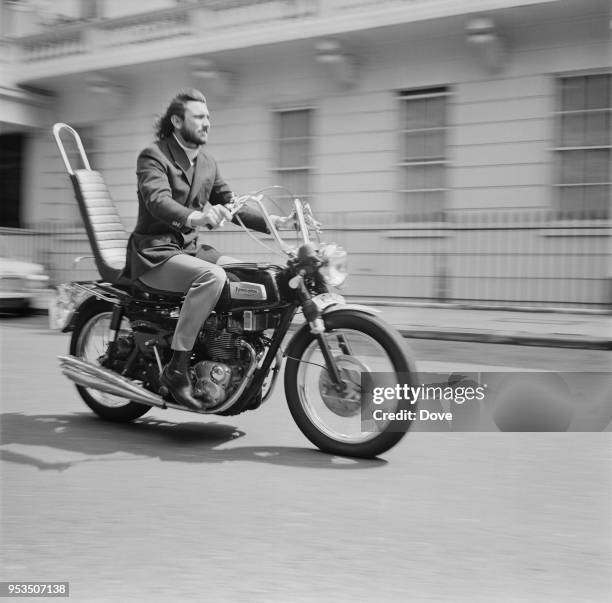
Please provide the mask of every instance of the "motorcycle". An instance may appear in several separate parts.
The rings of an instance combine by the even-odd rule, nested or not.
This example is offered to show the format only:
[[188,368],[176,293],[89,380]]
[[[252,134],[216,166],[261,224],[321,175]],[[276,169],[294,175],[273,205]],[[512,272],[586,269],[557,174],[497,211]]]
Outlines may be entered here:
[[[295,244],[288,244],[272,221],[266,203],[279,186],[235,198],[229,209],[233,216],[246,203],[256,204],[271,233],[263,243],[268,249],[269,239],[284,259],[283,264],[243,262],[223,265],[228,279],[216,307],[199,332],[190,367],[194,394],[205,403],[202,410],[191,410],[174,402],[158,379],[171,354],[170,345],[183,296],[121,282],[120,274],[127,235],[101,175],[91,168],[77,132],[66,124],[55,124],[53,133],[72,184],[101,279],[74,282],[61,286],[51,314],[63,332],[71,332],[69,355],[59,357],[62,373],[74,382],[81,398],[92,411],[104,419],[121,422],[134,421],[154,407],[226,416],[254,410],[271,397],[284,360],[284,392],[292,416],[302,433],[320,450],[337,455],[367,458],[377,457],[398,443],[407,431],[395,429],[392,421],[378,421],[375,428],[363,429],[363,379],[382,374],[386,383],[405,382],[416,370],[401,334],[377,317],[377,310],[348,302],[334,290],[347,278],[346,253],[338,244],[321,242],[322,231],[308,204],[292,196]],[[84,167],[73,170],[60,136],[65,129],[72,135]],[[400,410],[406,401],[397,400],[396,407]],[[286,336],[295,329],[285,346]]]

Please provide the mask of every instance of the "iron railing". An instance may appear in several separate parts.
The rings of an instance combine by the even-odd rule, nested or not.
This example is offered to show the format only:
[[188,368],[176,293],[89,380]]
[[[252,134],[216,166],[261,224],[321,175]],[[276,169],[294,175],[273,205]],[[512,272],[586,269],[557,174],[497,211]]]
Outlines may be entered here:
[[[327,227],[322,239],[342,244],[348,251],[350,275],[344,293],[350,296],[421,302],[465,303],[478,306],[526,306],[592,308],[608,308],[610,303],[612,224],[609,220],[589,219],[577,215],[571,220],[550,211],[449,213],[440,221],[420,220],[398,223],[396,214],[317,214]],[[77,225],[46,223],[27,229],[0,229],[3,255],[44,264],[54,285],[71,280],[99,278],[93,260],[85,260],[74,266],[74,257],[90,255],[89,243],[83,228]],[[282,261],[282,257],[271,255],[237,229],[203,234],[207,242],[228,254],[257,261]]]

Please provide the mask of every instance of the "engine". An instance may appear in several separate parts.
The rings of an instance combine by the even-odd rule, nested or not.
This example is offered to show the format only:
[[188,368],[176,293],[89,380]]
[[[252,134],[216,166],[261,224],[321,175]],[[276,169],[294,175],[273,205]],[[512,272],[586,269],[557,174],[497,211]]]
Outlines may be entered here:
[[224,321],[220,317],[214,316],[206,320],[200,339],[202,343],[207,357],[213,360],[228,361],[237,361],[240,357],[240,350],[239,341],[243,335],[243,327],[242,322],[229,317]]
[[263,330],[278,326],[280,317],[278,313],[247,310],[236,314],[214,314],[207,319],[198,339],[198,356],[203,359],[194,365],[195,376],[194,395],[203,399],[210,405],[215,406],[224,402],[241,384],[247,372],[251,358],[240,343],[246,341],[258,356],[264,349]]
[[[264,309],[230,313],[213,313],[206,321],[197,339],[194,351],[196,360],[192,367],[194,394],[212,407],[220,405],[236,392],[243,382],[252,362],[260,359],[267,343],[263,333],[266,329],[274,329],[280,322],[280,313]],[[127,377],[141,380],[146,388],[158,389],[159,365],[169,361],[171,351],[169,346],[176,321],[166,317],[158,322],[155,313],[150,317],[141,312],[130,315],[131,329],[120,333],[116,341],[112,362],[103,364]]]
[[275,312],[247,310],[238,314],[214,314],[207,319],[198,338],[198,345],[203,351],[203,356],[212,360],[230,362],[239,362],[243,359],[239,343],[242,338],[250,343],[258,353],[263,350],[262,337],[263,331],[276,328],[280,323],[280,313]]
[[196,381],[194,387],[194,395],[205,400],[209,404],[216,406],[224,402],[233,391],[238,387],[242,380],[244,373],[242,364],[228,364],[215,361],[200,361],[194,367]]

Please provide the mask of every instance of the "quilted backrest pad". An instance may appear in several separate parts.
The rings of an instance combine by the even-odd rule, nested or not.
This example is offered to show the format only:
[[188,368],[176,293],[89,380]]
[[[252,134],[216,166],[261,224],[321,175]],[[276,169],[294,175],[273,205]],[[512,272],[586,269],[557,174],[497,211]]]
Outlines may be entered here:
[[96,171],[83,169],[74,171],[74,177],[76,181],[75,187],[82,215],[99,269],[104,279],[107,266],[113,271],[122,269],[124,265],[128,235],[101,174]]

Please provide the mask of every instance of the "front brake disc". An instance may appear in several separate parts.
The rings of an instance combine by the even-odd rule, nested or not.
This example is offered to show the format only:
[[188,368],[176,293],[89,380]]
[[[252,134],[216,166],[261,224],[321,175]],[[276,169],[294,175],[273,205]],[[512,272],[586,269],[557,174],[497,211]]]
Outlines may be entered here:
[[334,413],[343,417],[351,417],[357,415],[361,409],[361,372],[370,372],[367,366],[353,356],[347,355],[338,355],[334,359],[344,387],[342,391],[338,391],[334,385],[327,369],[322,369],[319,379],[319,392],[326,407]]

